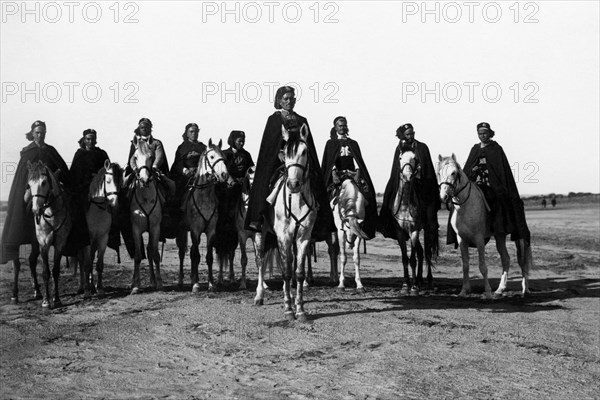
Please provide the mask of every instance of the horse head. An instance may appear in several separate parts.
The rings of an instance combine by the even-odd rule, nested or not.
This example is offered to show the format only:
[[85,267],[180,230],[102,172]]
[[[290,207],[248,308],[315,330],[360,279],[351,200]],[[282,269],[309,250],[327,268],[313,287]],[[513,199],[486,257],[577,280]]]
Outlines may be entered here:
[[462,171],[453,152],[453,154],[449,157],[438,156],[439,161],[438,166],[437,175],[439,183],[440,196],[441,202],[447,202],[450,198],[454,196],[457,186],[460,182]]
[[142,185],[147,186],[151,180],[153,175],[152,173],[152,169],[155,158],[155,153],[151,145],[153,140],[151,137],[146,140],[142,137],[134,136],[132,143],[134,144],[135,150],[130,161],[130,164],[135,173],[138,180]]
[[32,205],[32,210],[35,216],[39,216],[60,193],[60,186],[54,175],[41,160],[36,163],[32,163],[28,161],[27,165],[28,169],[28,175],[27,180],[31,198],[33,198]]
[[400,168],[400,173],[401,179],[405,182],[410,182],[413,178],[418,177],[419,173],[418,162],[416,155],[412,150],[408,150],[401,153],[399,162]]
[[104,174],[103,179],[104,185],[103,194],[110,206],[110,207],[115,208],[118,206],[118,194],[121,187],[122,186],[123,174],[121,167],[116,163],[112,163],[107,159],[104,164],[103,169]]
[[307,180],[308,174],[308,148],[306,141],[308,134],[308,127],[304,123],[299,130],[287,130],[282,124],[282,134],[285,139],[287,136],[287,143],[283,150],[284,154],[284,160],[287,179],[286,184],[291,193],[298,193]]
[[212,176],[219,182],[223,183],[229,181],[229,175],[222,148],[222,139],[216,146],[210,138],[206,149],[200,157],[196,174],[197,177],[206,176]]

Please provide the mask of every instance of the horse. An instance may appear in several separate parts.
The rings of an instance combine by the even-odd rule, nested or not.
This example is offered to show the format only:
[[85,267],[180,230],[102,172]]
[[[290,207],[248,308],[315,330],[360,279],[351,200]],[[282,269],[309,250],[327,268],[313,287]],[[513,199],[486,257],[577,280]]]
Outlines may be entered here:
[[[410,150],[406,150],[401,153],[399,163],[400,169],[398,189],[393,204],[393,216],[400,229],[397,240],[401,250],[404,275],[404,283],[401,290],[402,294],[418,295],[423,281],[423,269],[424,251],[419,238],[420,233],[424,228],[421,210],[422,205],[415,188],[415,179],[419,178],[418,161],[414,152]],[[428,274],[427,278],[430,289],[432,285],[432,251],[425,251],[425,258],[428,268]],[[410,239],[411,251],[409,258],[406,241]],[[413,281],[412,286],[408,267],[409,263],[412,271]],[[426,247],[434,245],[426,238]]]
[[256,262],[258,267],[262,264],[261,258],[256,246],[256,232],[245,229],[244,226],[248,207],[250,190],[254,180],[255,172],[255,167],[250,167],[246,173],[242,183],[241,196],[238,206],[236,208],[236,226],[240,251],[240,258],[242,270],[240,284],[239,288],[244,290],[247,288],[246,279],[246,269],[248,261],[246,246],[247,240],[251,238],[254,249]]
[[[62,185],[55,176],[42,161],[32,163],[28,161],[28,190],[25,196],[25,202],[32,201],[32,211],[34,215],[35,230],[37,241],[37,246],[33,246],[33,253],[39,251],[42,255],[44,288],[42,307],[47,308],[62,306],[59,294],[60,263],[72,225],[71,215],[68,208],[70,201]],[[50,282],[49,251],[51,246],[54,246],[54,252],[52,274],[54,285],[54,294],[51,305],[50,300]],[[29,262],[32,269],[32,277],[36,274],[35,269],[37,254],[34,263]],[[89,283],[85,288],[86,296],[90,294]],[[86,268],[85,274],[89,277],[90,269]],[[14,273],[16,279],[18,273]],[[37,280],[34,276],[34,284]]]
[[[162,290],[163,286],[160,270],[160,257],[158,244],[160,236],[160,227],[162,219],[162,208],[165,201],[164,196],[160,191],[158,180],[158,173],[152,168],[155,157],[154,151],[146,140],[140,140],[135,136],[133,142],[135,149],[130,162],[135,174],[130,205],[130,218],[135,249],[134,262],[134,270],[131,294],[137,294],[141,285],[140,274],[140,264],[143,257],[143,233],[148,232],[149,236],[147,250],[151,284],[155,289]],[[154,271],[156,265],[156,276]]]
[[[90,240],[90,254],[92,263],[97,251],[98,257],[96,264],[97,278],[96,289],[99,296],[105,295],[102,280],[104,264],[104,254],[108,244],[110,230],[114,217],[118,208],[118,193],[122,185],[123,177],[123,172],[118,163],[111,163],[108,159],[104,161],[104,165],[93,178],[89,186],[88,198],[90,203],[86,213],[86,218]],[[84,277],[82,272],[81,277],[81,282],[80,287],[82,286]],[[93,284],[93,274],[92,276],[92,286]]]
[[342,181],[339,189],[331,201],[335,224],[337,228],[337,246],[339,254],[339,261],[340,269],[338,290],[343,291],[345,287],[344,283],[345,279],[344,272],[347,260],[346,253],[347,250],[352,250],[355,269],[356,291],[364,291],[360,276],[360,245],[363,241],[368,239],[367,234],[361,229],[360,224],[365,218],[366,201],[364,196],[360,191],[356,182],[359,178],[358,174],[355,178],[349,178]]
[[218,216],[218,202],[216,184],[228,182],[229,175],[222,150],[222,139],[216,146],[210,138],[207,148],[200,157],[193,181],[188,186],[188,190],[184,204],[184,211],[183,215],[184,225],[178,234],[176,241],[179,251],[180,266],[179,277],[179,287],[183,286],[183,267],[185,255],[187,248],[187,231],[191,232],[192,244],[190,254],[191,266],[192,293],[198,293],[200,289],[198,273],[198,267],[200,260],[199,246],[201,233],[205,233],[207,242],[206,262],[208,267],[209,292],[215,290],[214,286],[212,269],[213,257],[212,251]]
[[[461,254],[463,270],[463,282],[459,297],[465,297],[470,293],[469,266],[469,247],[477,247],[479,259],[479,268],[484,281],[484,292],[482,297],[486,299],[492,298],[491,288],[488,279],[488,272],[485,260],[485,246],[491,235],[491,224],[488,205],[481,189],[469,179],[458,163],[454,154],[450,157],[443,157],[439,154],[438,177],[441,201],[446,202],[451,201],[454,208],[450,221],[451,226],[457,234],[457,239]],[[524,239],[520,239],[516,242],[518,262],[521,268],[522,276],[522,296],[528,295],[529,291],[528,276],[531,263],[531,248],[526,244]],[[503,270],[498,289],[494,292],[494,297],[500,297],[506,288],[510,261],[506,246],[506,234],[494,234],[497,249],[500,255]]]
[[[310,243],[312,230],[316,221],[317,213],[317,202],[311,190],[309,179],[308,148],[306,142],[308,131],[307,124],[303,124],[299,131],[287,131],[282,125],[282,135],[288,140],[283,150],[285,173],[278,181],[268,200],[272,205],[268,211],[268,217],[276,236],[277,248],[281,262],[284,296],[284,313],[287,320],[297,319],[302,322],[306,320],[303,297],[303,285],[305,277],[305,261]],[[264,292],[264,277],[266,264],[263,260],[260,266],[255,304],[259,305],[263,304]],[[266,245],[269,225],[264,223],[258,246],[261,252]],[[296,274],[296,313],[292,308],[291,283],[294,270]]]

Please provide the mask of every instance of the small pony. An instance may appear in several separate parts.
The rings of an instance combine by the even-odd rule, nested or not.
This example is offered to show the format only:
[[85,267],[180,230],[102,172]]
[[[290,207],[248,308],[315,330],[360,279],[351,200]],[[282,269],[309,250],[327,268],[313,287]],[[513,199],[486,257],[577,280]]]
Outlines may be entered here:
[[[484,281],[484,293],[482,297],[486,299],[492,298],[491,288],[488,279],[488,272],[485,260],[485,245],[491,236],[490,225],[489,207],[482,191],[477,185],[470,181],[458,163],[454,154],[450,157],[443,157],[439,154],[439,163],[437,172],[440,190],[440,197],[443,202],[451,201],[454,206],[454,210],[451,216],[450,223],[457,234],[457,240],[460,248],[463,268],[463,283],[459,296],[464,297],[470,292],[469,267],[469,247],[477,247],[479,259],[479,268]],[[531,247],[526,244],[524,239],[520,239],[516,242],[517,248],[517,257],[522,273],[522,297],[529,293],[528,277],[532,259]],[[500,296],[506,288],[507,279],[510,261],[506,246],[506,235],[494,235],[496,247],[501,257],[503,270],[499,286],[493,296]]]
[[[286,320],[293,320],[306,321],[303,297],[303,285],[305,278],[305,260],[310,243],[312,230],[316,221],[317,213],[317,202],[311,190],[309,179],[308,148],[306,141],[308,134],[308,129],[305,123],[298,131],[287,131],[282,125],[282,135],[288,140],[283,150],[285,170],[284,176],[280,178],[273,193],[268,197],[272,205],[269,210],[269,218],[272,222],[277,241],[277,248],[280,257],[283,280],[285,314]],[[264,278],[266,263],[262,262],[259,268],[259,272],[255,305],[263,305],[264,291]],[[297,286],[295,303],[296,307],[295,314],[292,308],[291,283],[293,272],[296,273]],[[258,247],[262,253],[264,244],[263,240],[267,234],[268,224],[263,224],[263,230],[260,236]]]
[[[70,200],[61,184],[55,176],[41,160],[36,163],[28,162],[28,189],[24,201],[32,200],[32,210],[34,215],[37,244],[42,257],[43,267],[43,277],[45,290],[43,294],[42,307],[46,308],[62,306],[59,296],[60,261],[72,226],[71,216],[68,209]],[[49,285],[50,269],[48,259],[50,246],[54,246],[54,261],[52,271],[54,286],[53,304],[50,303],[50,289]],[[86,296],[90,295],[89,283],[85,288]],[[85,275],[89,278],[90,270],[86,267]],[[32,276],[36,275],[34,262],[32,269]]]

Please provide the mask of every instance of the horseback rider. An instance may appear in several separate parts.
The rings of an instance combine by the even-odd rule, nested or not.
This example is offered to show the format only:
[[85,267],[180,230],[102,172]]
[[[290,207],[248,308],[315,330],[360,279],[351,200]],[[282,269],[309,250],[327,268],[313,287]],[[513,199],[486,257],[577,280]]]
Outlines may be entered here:
[[232,130],[227,141],[230,147],[223,151],[226,161],[228,171],[230,175],[237,183],[241,183],[245,176],[248,169],[255,165],[250,153],[244,149],[245,141],[245,132],[237,130]]
[[383,202],[379,217],[380,231],[385,237],[397,239],[396,232],[399,228],[393,216],[394,197],[397,192],[400,178],[400,157],[403,152],[409,150],[413,151],[417,159],[417,172],[415,176],[415,190],[419,203],[420,216],[423,221],[426,239],[430,238],[437,243],[438,231],[437,211],[440,207],[440,202],[436,174],[428,147],[425,143],[415,140],[415,131],[412,124],[407,123],[400,126],[396,131],[399,142],[394,155],[390,178],[385,189]]
[[[529,246],[530,240],[530,234],[525,217],[524,206],[519,194],[509,162],[502,148],[493,138],[495,133],[487,122],[482,122],[477,125],[477,130],[480,143],[475,144],[472,148],[463,169],[471,181],[475,182],[483,192],[491,210],[491,227],[493,235],[504,234],[511,234],[511,240],[524,239]],[[455,243],[456,235],[449,224],[447,244]]]
[[361,227],[366,234],[372,239],[375,235],[377,220],[377,207],[375,191],[369,174],[363,159],[358,142],[350,138],[348,133],[349,131],[346,117],[339,116],[334,119],[334,125],[331,129],[330,134],[330,138],[326,144],[322,160],[324,178],[328,193],[329,199],[333,199],[338,194],[343,180],[348,179],[354,179],[359,189],[367,201],[365,220],[363,222]]
[[277,110],[268,118],[263,135],[258,157],[254,183],[251,189],[247,215],[244,228],[260,232],[269,206],[267,198],[271,190],[270,183],[275,173],[282,168],[283,162],[280,157],[281,150],[285,147],[286,141],[282,135],[282,126],[289,130],[299,131],[305,124],[309,131],[307,141],[311,189],[318,204],[318,212],[317,221],[312,232],[312,237],[318,241],[325,240],[330,234],[336,230],[331,209],[329,205],[326,189],[314,142],[306,119],[293,111],[296,101],[294,88],[290,86],[279,87],[276,93],[274,106]]
[[45,142],[46,132],[46,123],[37,119],[31,126],[31,130],[25,134],[27,139],[32,142],[21,150],[20,158],[9,194],[7,211],[2,234],[0,264],[5,264],[10,260],[13,264],[13,268],[18,269],[20,265],[19,258],[19,245],[37,243],[33,216],[30,205],[23,201],[28,185],[28,162],[35,163],[42,161],[50,171],[56,174],[58,179],[68,188],[70,183],[69,169],[63,159],[54,147]]

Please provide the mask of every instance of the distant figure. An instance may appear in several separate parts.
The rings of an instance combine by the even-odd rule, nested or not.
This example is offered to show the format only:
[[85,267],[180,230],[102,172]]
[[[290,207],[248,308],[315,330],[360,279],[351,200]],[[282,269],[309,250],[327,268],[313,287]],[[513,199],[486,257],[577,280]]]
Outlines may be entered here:
[[543,208],[545,209],[547,205],[547,201],[545,197],[543,198],[541,203]]
[[557,202],[555,197],[554,196],[551,200],[551,203],[553,208],[556,207]]

